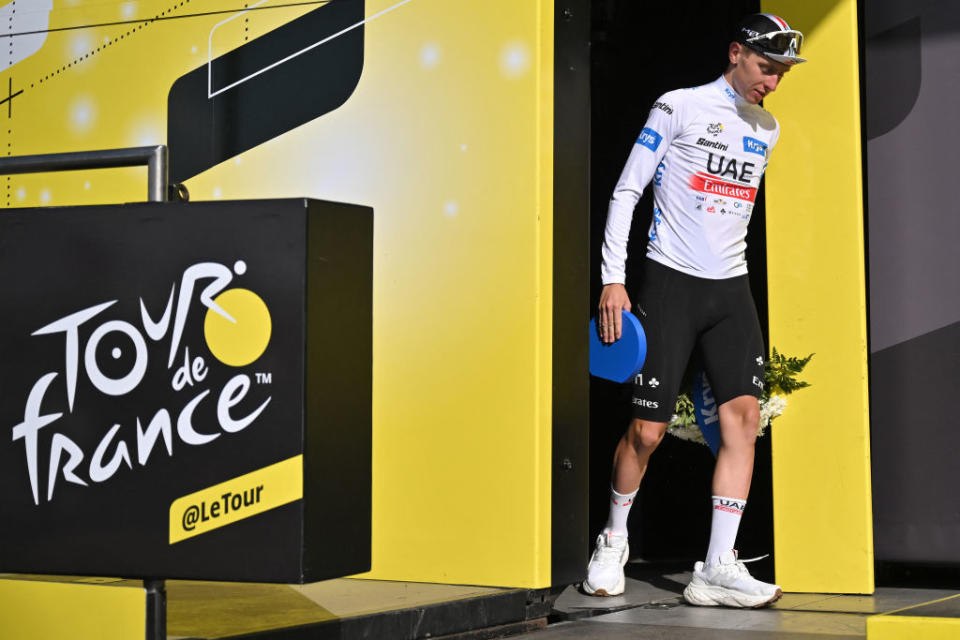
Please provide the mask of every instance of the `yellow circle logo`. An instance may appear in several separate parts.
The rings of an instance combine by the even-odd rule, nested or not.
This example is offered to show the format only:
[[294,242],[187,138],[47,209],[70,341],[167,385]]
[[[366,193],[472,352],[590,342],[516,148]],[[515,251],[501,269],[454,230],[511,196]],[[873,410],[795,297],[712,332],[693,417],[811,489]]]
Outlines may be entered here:
[[224,364],[236,367],[246,366],[257,360],[264,352],[270,340],[272,329],[271,316],[265,303],[257,294],[246,289],[234,288],[223,292],[212,301],[233,319],[225,317],[215,309],[208,309],[205,317],[204,330],[207,345],[213,355]]

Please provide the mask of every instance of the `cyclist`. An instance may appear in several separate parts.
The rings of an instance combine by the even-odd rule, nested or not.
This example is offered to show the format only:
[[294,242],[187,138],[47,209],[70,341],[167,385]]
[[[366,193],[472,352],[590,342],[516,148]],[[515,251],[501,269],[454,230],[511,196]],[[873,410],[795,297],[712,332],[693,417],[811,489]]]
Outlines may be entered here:
[[[772,603],[781,597],[780,587],[753,579],[733,548],[751,483],[765,352],[747,277],[745,238],[760,181],[779,136],[779,123],[759,103],[776,88],[793,65],[806,61],[799,57],[803,35],[773,14],[754,14],[742,19],[728,48],[729,65],[722,76],[707,85],[667,92],[653,104],[648,119],[633,148],[610,202],[602,251],[602,291],[597,324],[602,341],[609,344],[621,337],[621,310],[634,310],[647,336],[647,360],[634,382],[633,420],[618,444],[614,457],[609,518],[590,561],[583,588],[588,594],[613,596],[624,592],[624,568],[628,555],[626,520],[650,456],[664,436],[690,355],[697,346],[717,404],[721,435],[713,481],[713,508],[710,541],[704,562],[697,562],[683,597],[692,605],[754,607]],[[646,257],[632,306],[624,285],[627,241],[634,209],[645,187],[652,179],[654,206]]]

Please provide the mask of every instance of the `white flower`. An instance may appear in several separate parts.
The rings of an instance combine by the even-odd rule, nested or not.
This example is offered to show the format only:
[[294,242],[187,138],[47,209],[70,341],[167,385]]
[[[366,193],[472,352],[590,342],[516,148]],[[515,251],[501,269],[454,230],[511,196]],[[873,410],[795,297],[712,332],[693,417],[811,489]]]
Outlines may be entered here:
[[681,439],[705,445],[707,445],[698,426],[695,424],[683,425],[679,424],[672,424],[672,420],[668,427],[668,432],[672,435]]
[[[760,420],[757,435],[762,436],[772,420],[782,414],[787,404],[786,399],[783,395],[771,394],[768,398],[760,402]],[[696,422],[685,422],[678,414],[673,414],[668,422],[667,431],[672,435],[681,439],[706,445],[705,441]]]
[[761,402],[760,407],[761,421],[768,422],[774,418],[780,416],[783,412],[787,404],[784,396],[775,394],[771,394],[765,401]]
[[764,435],[765,430],[772,420],[782,414],[786,406],[786,400],[784,396],[772,394],[769,398],[760,403],[760,422],[758,428],[758,437]]

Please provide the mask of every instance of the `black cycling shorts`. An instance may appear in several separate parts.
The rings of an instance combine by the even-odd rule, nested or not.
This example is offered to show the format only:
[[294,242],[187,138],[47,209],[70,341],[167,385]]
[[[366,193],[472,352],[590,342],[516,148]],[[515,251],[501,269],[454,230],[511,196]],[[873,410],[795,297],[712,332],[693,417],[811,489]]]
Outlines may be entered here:
[[680,385],[692,353],[697,349],[718,406],[740,395],[760,396],[763,388],[764,350],[759,323],[747,275],[717,280],[694,277],[662,265],[648,258],[644,262],[644,271],[639,289],[634,298],[634,313],[642,324],[647,339],[647,353],[643,368],[634,380],[633,413],[635,418],[666,423],[672,417]]

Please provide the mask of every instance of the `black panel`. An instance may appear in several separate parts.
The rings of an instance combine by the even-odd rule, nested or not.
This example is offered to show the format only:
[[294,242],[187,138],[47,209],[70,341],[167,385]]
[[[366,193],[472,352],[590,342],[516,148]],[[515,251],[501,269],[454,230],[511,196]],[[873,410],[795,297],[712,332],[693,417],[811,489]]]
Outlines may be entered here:
[[950,399],[955,396],[957,387],[957,367],[960,360],[960,322],[872,354],[871,412],[882,431],[876,432],[872,440],[874,516],[876,530],[875,551],[877,558],[887,562],[949,564],[960,567],[960,493],[954,490],[957,483],[957,453],[960,449],[960,431],[951,410]]
[[920,48],[921,34],[919,17],[915,17],[869,38],[870,63],[865,65],[865,80],[866,98],[868,107],[865,111],[867,138],[876,138],[893,130],[909,115],[919,97],[921,78],[921,61]]
[[[311,575],[321,571],[341,575],[354,573],[358,558],[364,557],[369,571],[370,545],[363,542],[369,539],[371,529],[372,435],[372,346],[373,220],[367,208],[345,206],[337,211],[312,200],[309,209],[308,229],[307,288],[306,403],[307,421],[305,452],[309,465],[325,471],[306,474],[310,482],[305,487],[306,572]],[[342,545],[345,539],[357,548],[342,555],[330,551]]]
[[[358,84],[363,68],[364,25],[359,26],[340,35],[336,34],[362,22],[365,17],[365,2],[361,0],[331,0],[304,15],[212,61],[209,69],[204,65],[179,78],[171,87],[168,98],[168,145],[170,149],[170,180],[180,183],[217,164],[336,109],[346,101]],[[328,38],[333,38],[318,46],[313,46]]]
[[587,557],[588,483],[589,364],[587,334],[590,261],[589,228],[590,53],[589,48],[590,3],[586,0],[562,0],[555,3],[554,180],[553,369],[552,534],[551,584],[566,584],[582,580]]
[[539,627],[524,625],[528,592],[521,590],[509,590],[472,598],[462,598],[414,608],[378,611],[347,618],[333,618],[323,622],[295,627],[273,629],[229,636],[229,640],[339,640],[361,638],[373,640],[403,638],[416,638],[475,639],[513,636]]
[[[25,409],[32,388],[48,374],[56,374],[39,403],[39,414],[56,417],[29,437],[0,441],[0,572],[298,582],[348,574],[369,568],[370,419],[370,314],[355,318],[356,328],[346,329],[356,351],[332,350],[324,362],[310,361],[325,369],[309,378],[325,382],[329,371],[345,371],[348,382],[333,393],[304,385],[304,342],[312,331],[328,341],[329,331],[317,323],[305,325],[307,255],[314,256],[308,241],[306,200],[22,209],[0,217],[0,289],[6,311],[0,330],[0,425],[12,430],[33,412]],[[309,488],[323,484],[338,488],[336,522],[304,541],[304,504],[301,499],[173,543],[171,505],[177,499],[304,453],[305,429],[326,451],[318,464],[306,450],[305,482]],[[251,291],[265,303],[272,329],[264,351],[251,362],[224,364],[215,355],[205,321],[212,312],[202,301],[208,287],[214,301],[221,292]],[[311,203],[310,218],[317,226],[329,223],[331,236],[341,231],[332,221],[339,216],[357,220],[336,260],[315,280],[340,280],[364,300],[354,306],[370,308],[370,209],[329,203]],[[31,335],[46,324],[102,303],[115,302],[78,326],[75,400],[70,411],[67,378],[68,333]],[[162,437],[142,464],[138,456],[138,419],[144,428],[163,409],[171,414],[172,455],[168,453]],[[243,377],[249,386],[227,413],[236,420],[263,408],[247,426],[227,432],[218,404],[229,381]],[[123,445],[130,459],[96,482],[90,470],[95,452],[114,425],[120,425],[103,458],[109,462]],[[88,486],[67,481],[68,454],[54,467],[56,483],[51,496],[49,485],[53,441],[75,447],[83,459],[74,470],[77,480]],[[157,339],[149,337],[141,312],[141,301],[155,322],[162,317],[172,294],[171,322]],[[191,435],[179,423],[184,407],[199,398],[191,418],[194,431],[213,437],[209,442],[188,444]],[[98,368],[106,378],[119,379],[144,364],[142,379],[133,376],[130,390],[95,384]],[[323,394],[324,407],[305,421],[304,395]],[[191,371],[200,371],[181,387],[173,384],[189,349]],[[345,528],[356,534],[350,548],[342,548],[337,531]],[[304,568],[304,546],[319,545],[314,561]],[[187,312],[179,342],[176,337],[177,309]],[[336,316],[341,310],[332,306],[317,308],[313,315]],[[360,269],[341,256],[352,247]],[[108,328],[98,346],[87,347],[104,326]],[[200,514],[215,518],[212,501]],[[198,370],[192,364],[197,357],[205,361]],[[204,271],[195,281],[184,275]],[[32,483],[29,461],[36,459]],[[348,493],[353,506],[342,507]],[[237,327],[250,327],[238,316]]]

